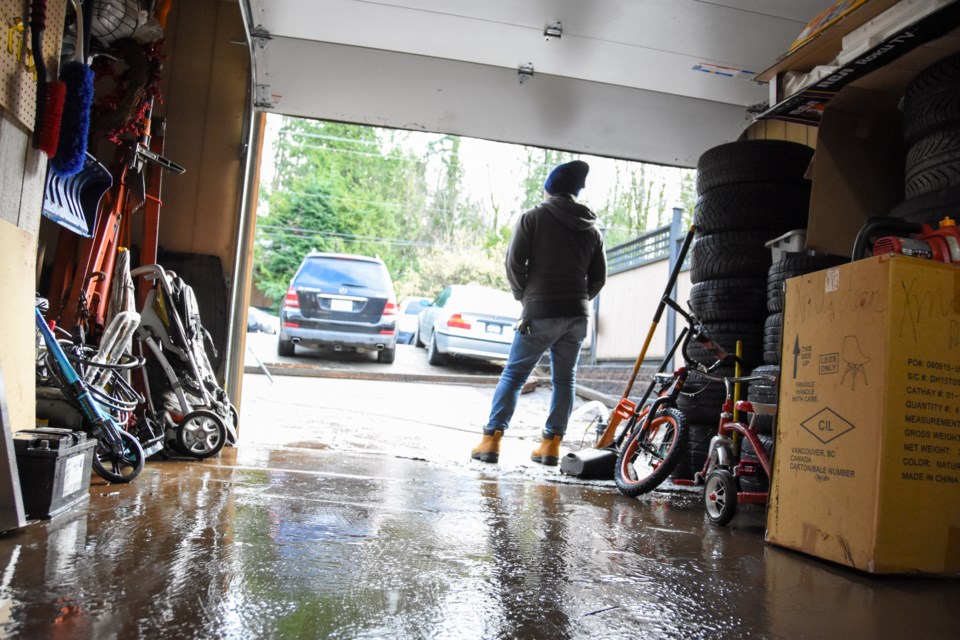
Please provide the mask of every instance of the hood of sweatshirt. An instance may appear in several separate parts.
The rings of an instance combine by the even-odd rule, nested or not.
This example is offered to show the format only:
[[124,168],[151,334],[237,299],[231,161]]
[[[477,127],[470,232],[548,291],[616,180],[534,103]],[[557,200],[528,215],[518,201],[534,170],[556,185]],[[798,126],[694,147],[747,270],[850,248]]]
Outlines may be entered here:
[[596,226],[598,217],[587,207],[567,197],[561,196],[552,196],[541,205],[566,227],[578,231],[586,230]]

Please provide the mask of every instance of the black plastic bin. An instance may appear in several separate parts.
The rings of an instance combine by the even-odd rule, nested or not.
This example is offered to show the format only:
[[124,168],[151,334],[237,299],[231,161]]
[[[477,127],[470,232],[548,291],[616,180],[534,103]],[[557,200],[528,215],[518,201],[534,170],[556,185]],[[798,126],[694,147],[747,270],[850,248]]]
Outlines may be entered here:
[[88,491],[96,440],[87,440],[85,433],[65,429],[44,428],[19,431],[14,434],[14,441],[19,477],[25,512],[28,518],[51,518],[86,502],[89,498]]

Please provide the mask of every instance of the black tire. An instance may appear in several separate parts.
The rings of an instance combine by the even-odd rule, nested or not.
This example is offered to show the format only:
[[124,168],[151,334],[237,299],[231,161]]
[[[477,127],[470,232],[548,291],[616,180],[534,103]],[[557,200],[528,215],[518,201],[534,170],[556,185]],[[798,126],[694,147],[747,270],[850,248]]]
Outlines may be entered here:
[[420,335],[419,326],[415,333],[413,342],[414,342],[415,347],[424,348],[427,346],[422,342]]
[[114,483],[128,483],[135,479],[143,470],[145,463],[145,457],[141,446],[135,437],[124,431],[119,431],[119,435],[123,443],[124,450],[122,455],[114,457],[99,441],[94,449],[92,464],[94,470],[101,478]]
[[905,165],[905,186],[904,193],[906,200],[925,194],[948,188],[960,186],[960,127],[938,131],[921,139],[911,147],[907,153]]
[[191,412],[183,417],[177,425],[176,431],[177,441],[177,448],[185,455],[199,459],[204,459],[214,456],[220,452],[227,440],[227,430],[222,418],[217,413],[204,409]]
[[[749,384],[747,392],[747,401],[765,404],[777,404],[778,396],[778,386],[776,382],[756,381]],[[755,368],[750,373],[750,375],[767,375],[779,378],[781,367],[775,364],[766,364]]]
[[745,183],[719,186],[698,197],[694,209],[694,222],[699,233],[706,234],[735,230],[760,229],[770,230],[772,238],[794,229],[806,228],[809,208],[810,184]]
[[291,357],[295,356],[295,351],[296,347],[294,343],[288,340],[278,339],[277,347],[277,351],[278,355],[287,357]]
[[[691,374],[677,399],[677,405],[686,418],[689,424],[708,424],[717,422],[726,395],[723,383],[705,379]],[[723,366],[714,371],[713,376],[733,376],[733,367]]]
[[437,350],[436,337],[435,331],[431,336],[430,342],[427,349],[428,363],[434,366],[441,366],[445,365],[447,360],[446,356]]
[[907,88],[903,104],[904,140],[908,147],[925,136],[945,128],[960,125],[960,55],[954,54],[928,67],[915,77]]
[[[747,492],[765,492],[769,491],[769,479],[766,473],[763,471],[754,448],[749,439],[744,438],[741,447],[741,460],[749,461],[753,462],[757,465],[758,471],[757,475],[740,475],[738,479],[740,490]],[[759,434],[758,438],[763,446],[768,459],[772,461],[772,455],[774,439],[769,435]]]
[[[763,324],[759,322],[752,323],[742,322],[727,322],[723,323],[708,323],[707,327],[710,337],[719,345],[729,353],[734,354],[737,340],[742,341],[742,371],[747,371],[762,364]],[[705,347],[693,339],[688,346],[688,355],[696,362],[709,366],[716,360],[715,356]]]
[[764,326],[763,353],[763,359],[765,364],[772,365],[780,365],[782,342],[782,313],[777,312],[768,316]]
[[689,298],[689,307],[705,322],[754,321],[766,315],[767,295],[767,278],[721,278],[723,279],[706,280],[692,285]]
[[[759,404],[778,405],[778,386],[776,382],[757,381],[749,383],[746,397],[749,402]],[[752,417],[752,426],[761,434],[767,435],[773,433],[775,426],[776,414],[755,413]],[[779,380],[780,365],[766,364],[752,370],[750,375],[767,375],[776,376]]]
[[724,469],[716,469],[707,476],[703,491],[703,500],[707,516],[715,525],[725,525],[731,521],[736,513],[738,488],[736,479],[730,472]]
[[803,184],[807,182],[803,177],[813,156],[813,149],[801,144],[779,140],[748,140],[724,144],[710,149],[700,156],[697,165],[696,190],[701,195],[723,185],[754,182],[771,183]]
[[711,423],[697,424],[691,422],[687,425],[688,437],[687,447],[683,450],[671,475],[672,478],[683,480],[694,480],[696,474],[702,471],[706,462],[711,439],[717,432],[717,423],[719,419],[719,409]]
[[391,348],[386,348],[378,352],[377,356],[379,363],[387,364],[391,364],[395,362],[396,356],[396,347]]
[[687,446],[687,436],[686,421],[682,413],[676,409],[668,408],[658,412],[650,422],[648,428],[635,430],[621,446],[615,468],[614,477],[618,489],[625,495],[634,497],[653,490],[657,487],[668,477],[678,461],[681,453]]
[[911,222],[931,224],[935,228],[940,220],[946,217],[956,218],[960,207],[960,187],[952,187],[931,192],[906,200],[894,207],[890,212],[890,216],[907,220]]
[[771,251],[763,245],[774,237],[770,232],[762,231],[741,231],[723,232],[698,236],[691,249],[692,265],[690,275],[693,284],[713,279],[740,277],[761,277],[768,272],[771,262]]
[[827,254],[789,254],[784,259],[772,265],[768,271],[767,282],[767,311],[772,313],[783,311],[785,281],[794,277],[841,265],[849,262],[849,258]]

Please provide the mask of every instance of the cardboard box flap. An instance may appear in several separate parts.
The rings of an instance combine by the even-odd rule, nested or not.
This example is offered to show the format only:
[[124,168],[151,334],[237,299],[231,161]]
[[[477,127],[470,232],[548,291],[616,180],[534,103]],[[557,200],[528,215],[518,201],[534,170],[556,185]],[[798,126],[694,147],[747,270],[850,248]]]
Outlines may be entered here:
[[887,215],[892,208],[903,200],[903,170],[905,155],[902,142],[901,115],[897,107],[898,96],[848,87],[830,108],[824,112],[818,135],[817,151],[813,165],[813,176],[806,245],[807,249],[844,256],[850,255],[858,232],[867,218]]

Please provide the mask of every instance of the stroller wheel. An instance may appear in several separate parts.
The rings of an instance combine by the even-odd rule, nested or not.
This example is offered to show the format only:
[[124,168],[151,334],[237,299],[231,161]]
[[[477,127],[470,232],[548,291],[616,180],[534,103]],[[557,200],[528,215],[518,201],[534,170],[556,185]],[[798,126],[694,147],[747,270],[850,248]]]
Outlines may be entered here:
[[178,448],[187,455],[201,459],[210,457],[219,453],[226,441],[227,431],[224,423],[220,416],[210,410],[197,410],[188,414],[178,423],[176,432]]

